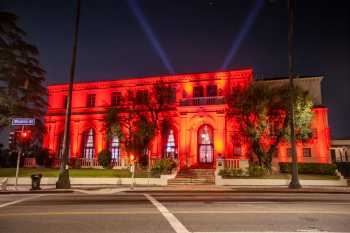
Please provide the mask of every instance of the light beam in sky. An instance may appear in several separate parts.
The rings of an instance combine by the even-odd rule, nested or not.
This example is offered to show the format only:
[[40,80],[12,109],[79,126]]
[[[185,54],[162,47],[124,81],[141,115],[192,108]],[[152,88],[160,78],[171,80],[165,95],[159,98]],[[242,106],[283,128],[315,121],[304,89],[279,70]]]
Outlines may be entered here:
[[264,0],[256,0],[254,6],[245,19],[243,26],[241,27],[237,37],[235,38],[227,55],[226,56],[224,61],[221,67],[221,70],[224,70],[228,68],[228,66],[232,60],[235,56],[242,42],[246,36],[255,21],[258,14],[263,7],[264,3]]
[[128,0],[127,2],[129,7],[136,18],[142,29],[146,35],[150,42],[153,48],[154,48],[162,62],[170,74],[175,74],[175,71],[168,58],[166,54],[154,33],[151,27],[147,21],[137,1],[138,0]]

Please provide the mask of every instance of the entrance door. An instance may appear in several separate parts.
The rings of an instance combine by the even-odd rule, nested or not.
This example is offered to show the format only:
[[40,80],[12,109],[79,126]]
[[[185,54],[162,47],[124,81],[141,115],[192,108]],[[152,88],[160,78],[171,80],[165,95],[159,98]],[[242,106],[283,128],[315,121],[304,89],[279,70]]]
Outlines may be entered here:
[[213,132],[212,128],[208,125],[204,125],[199,128],[198,133],[198,159],[199,163],[204,164],[209,164],[213,163],[214,148],[213,143]]

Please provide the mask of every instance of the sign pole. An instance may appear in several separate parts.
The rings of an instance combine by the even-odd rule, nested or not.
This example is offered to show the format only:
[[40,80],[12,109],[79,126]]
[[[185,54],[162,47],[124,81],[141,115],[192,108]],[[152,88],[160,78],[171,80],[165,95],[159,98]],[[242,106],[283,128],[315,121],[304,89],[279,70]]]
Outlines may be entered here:
[[[19,169],[20,161],[20,157],[22,153],[22,149],[20,145],[18,148],[19,148],[18,150],[17,157],[16,172],[15,188],[15,190],[17,190],[18,180]],[[24,129],[24,126],[22,126],[21,131],[22,133]]]
[[17,191],[18,180],[19,166],[20,162],[20,158],[22,151],[21,147],[18,151],[17,160],[16,173],[15,188]]
[[131,168],[132,172],[132,176],[131,185],[131,189],[134,189],[134,180],[135,168],[135,164],[133,160],[132,163]]

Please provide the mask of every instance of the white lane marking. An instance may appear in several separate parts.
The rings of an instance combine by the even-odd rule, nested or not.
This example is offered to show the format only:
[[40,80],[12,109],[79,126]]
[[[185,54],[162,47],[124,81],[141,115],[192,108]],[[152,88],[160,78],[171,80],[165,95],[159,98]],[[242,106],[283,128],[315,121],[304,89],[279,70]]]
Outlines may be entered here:
[[150,195],[148,194],[144,194],[147,199],[155,206],[169,223],[176,233],[190,233],[190,232],[167,208]]
[[0,208],[8,206],[22,202],[33,199],[43,196],[45,195],[41,194],[39,195],[37,195],[21,199],[10,202],[5,203],[0,205]]

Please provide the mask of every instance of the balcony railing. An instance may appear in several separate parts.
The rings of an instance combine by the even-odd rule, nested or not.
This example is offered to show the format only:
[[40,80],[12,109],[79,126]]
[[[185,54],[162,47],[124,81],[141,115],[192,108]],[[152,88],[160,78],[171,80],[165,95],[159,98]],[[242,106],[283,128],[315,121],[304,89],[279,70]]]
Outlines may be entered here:
[[185,98],[180,100],[180,106],[192,106],[211,105],[215,105],[224,104],[225,102],[224,96],[214,96],[210,97],[201,97],[189,98]]

